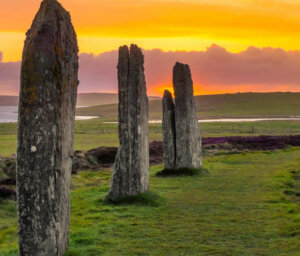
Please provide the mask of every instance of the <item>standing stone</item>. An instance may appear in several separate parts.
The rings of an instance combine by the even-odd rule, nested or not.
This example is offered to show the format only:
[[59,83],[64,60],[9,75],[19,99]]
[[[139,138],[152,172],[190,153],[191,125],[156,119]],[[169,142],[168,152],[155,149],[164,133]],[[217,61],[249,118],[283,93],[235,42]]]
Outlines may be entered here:
[[176,141],[175,120],[175,106],[173,100],[172,93],[167,90],[165,90],[162,102],[163,114],[162,126],[163,128],[163,147],[165,168],[168,169],[174,169],[176,166]]
[[120,146],[115,161],[108,199],[114,201],[127,196],[135,196],[148,190],[149,170],[149,153],[148,130],[149,109],[148,104],[148,100],[146,92],[146,85],[144,73],[144,57],[141,50],[135,45],[131,45],[130,52],[127,46],[120,47],[119,52],[118,72],[119,90],[119,138]]
[[18,223],[19,247],[19,256],[63,256],[68,245],[70,206],[70,188],[73,148],[73,140],[74,120],[78,81],[78,51],[76,34],[72,25],[69,13],[55,0],[44,0],[33,22],[32,26],[28,32],[24,47],[21,71],[21,86],[20,93],[17,162]]
[[173,72],[173,82],[175,97],[175,111],[176,133],[176,168],[201,168],[202,166],[201,137],[200,132],[200,128],[196,114],[196,109],[193,94],[193,83],[189,66],[177,62],[174,67]]

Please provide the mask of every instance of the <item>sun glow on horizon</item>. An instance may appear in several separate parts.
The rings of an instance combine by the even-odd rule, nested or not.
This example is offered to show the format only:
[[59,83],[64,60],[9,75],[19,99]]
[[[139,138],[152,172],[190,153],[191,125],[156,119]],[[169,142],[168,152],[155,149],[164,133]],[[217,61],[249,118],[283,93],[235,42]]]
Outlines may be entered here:
[[[240,91],[239,91],[235,89],[231,90],[232,89],[226,90],[222,89],[216,90],[210,90],[206,88],[206,86],[195,84],[194,85],[194,95],[197,96],[204,95],[223,94],[230,93],[249,92],[247,89]],[[173,85],[159,85],[157,86],[152,86],[152,87],[147,89],[147,93],[149,94],[149,93],[154,96],[158,96],[162,97],[164,93],[165,90],[167,90],[171,92],[174,98],[174,90]]]
[[[209,69],[205,69],[205,74],[209,77],[209,81],[204,79],[202,71],[204,67],[195,70],[194,89],[195,95],[229,93],[256,91],[296,91],[299,84],[298,78],[291,78],[290,73],[282,72],[281,80],[274,82],[275,79],[264,79],[263,73],[258,81],[252,78],[257,76],[246,72],[257,67],[263,62],[262,69],[272,62],[272,57],[277,56],[276,63],[289,63],[288,71],[296,74],[298,70],[292,68],[299,66],[296,60],[298,52],[291,57],[285,57],[288,53],[274,53],[269,59],[266,53],[258,62],[250,65],[232,66],[231,70],[244,72],[242,78],[232,75],[227,75],[228,70],[220,68],[216,71],[221,78],[215,79],[216,75],[212,70],[220,63],[232,63],[239,57],[240,53],[253,46],[261,49],[265,47],[280,48],[286,51],[300,51],[300,0],[142,0],[58,0],[70,12],[77,35],[80,53],[91,53],[96,57],[100,54],[117,50],[119,46],[134,43],[145,50],[158,49],[163,51],[158,58],[164,57],[170,51],[175,52],[184,51],[189,53],[189,59],[185,59],[185,63],[193,65],[191,60],[192,51],[198,52],[196,56],[204,55],[209,57],[212,64]],[[0,0],[0,51],[3,55],[1,63],[21,61],[25,32],[29,28],[42,0]],[[165,88],[172,90],[170,70],[164,69],[164,74],[158,79],[150,78],[148,94],[162,96]],[[98,77],[95,71],[95,77],[103,82],[106,91],[117,88],[117,82],[112,79]],[[157,60],[154,52],[152,56],[148,55],[149,59],[153,59],[152,66],[147,66],[147,70],[152,72],[151,76],[157,76],[159,72],[152,70],[161,63]],[[83,89],[84,83],[79,88],[80,93],[99,89],[87,75],[84,79],[95,86]],[[0,84],[1,92],[9,92],[9,85],[14,78],[12,76]],[[214,44],[226,49],[223,59],[223,52],[207,51]],[[91,70],[95,70],[101,63],[95,61]],[[251,60],[257,57],[256,51],[251,51]],[[231,54],[235,57],[226,62]],[[115,73],[110,72],[110,77],[114,77]],[[10,92],[17,93],[16,87]],[[241,63],[249,62],[242,58]],[[173,62],[178,60],[170,57]],[[227,81],[234,81],[228,85]],[[106,71],[105,65],[101,67]],[[218,63],[213,61],[218,58]],[[286,68],[281,66],[281,71]],[[89,72],[88,68],[83,72]]]

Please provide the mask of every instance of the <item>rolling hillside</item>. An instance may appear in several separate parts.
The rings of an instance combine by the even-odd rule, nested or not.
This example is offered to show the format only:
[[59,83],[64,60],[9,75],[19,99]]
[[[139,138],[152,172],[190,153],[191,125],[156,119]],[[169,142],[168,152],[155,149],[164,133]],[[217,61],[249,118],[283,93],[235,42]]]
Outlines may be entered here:
[[18,105],[19,97],[15,96],[4,96],[0,95],[0,106],[16,106]]
[[[253,117],[281,117],[300,116],[300,93],[241,93],[239,94],[205,95],[195,96],[195,100],[198,112],[199,119],[212,118]],[[90,93],[88,94],[79,94],[77,104],[79,106],[90,106],[92,107],[82,108],[77,110],[77,115],[88,116],[99,116],[105,120],[117,120],[117,106],[118,98],[117,94],[107,93]],[[157,97],[149,97],[150,101],[150,119],[152,120],[161,119],[161,100]],[[0,96],[0,106],[16,106],[18,103],[18,96]]]
[[[78,94],[77,105],[78,106],[94,106],[98,105],[98,106],[110,104],[114,104],[118,103],[118,95],[114,93],[80,93],[82,94]],[[19,97],[17,96],[1,96],[0,94],[0,106],[16,106],[18,105]],[[155,100],[159,99],[159,97],[151,96],[148,98],[151,100]]]
[[[198,114],[198,118],[202,119],[207,118],[230,118],[239,117],[237,118],[245,117],[281,117],[300,116],[300,93],[241,93],[239,94],[205,95],[195,96],[195,100]],[[110,104],[112,105],[96,106],[80,109],[77,110],[77,115],[98,116],[106,120],[117,120],[117,104]],[[161,100],[154,100],[150,102],[150,120],[160,120],[162,115]]]
[[[82,94],[78,94],[77,105],[78,106],[99,106],[111,104],[117,104],[118,102],[118,94],[112,93],[80,93]],[[159,99],[159,97],[155,97],[151,96],[148,98],[151,100],[155,100]]]

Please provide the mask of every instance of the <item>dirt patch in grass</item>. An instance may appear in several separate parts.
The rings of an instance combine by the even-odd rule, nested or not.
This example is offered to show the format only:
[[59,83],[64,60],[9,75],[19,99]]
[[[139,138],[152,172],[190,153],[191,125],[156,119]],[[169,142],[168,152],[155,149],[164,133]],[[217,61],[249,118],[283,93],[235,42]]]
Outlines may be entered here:
[[137,205],[152,206],[157,207],[162,205],[164,202],[163,198],[162,198],[158,195],[157,194],[150,191],[149,191],[142,194],[134,196],[127,196],[119,199],[113,200],[106,197],[104,200],[104,203],[108,204],[121,205],[129,205],[133,204]]

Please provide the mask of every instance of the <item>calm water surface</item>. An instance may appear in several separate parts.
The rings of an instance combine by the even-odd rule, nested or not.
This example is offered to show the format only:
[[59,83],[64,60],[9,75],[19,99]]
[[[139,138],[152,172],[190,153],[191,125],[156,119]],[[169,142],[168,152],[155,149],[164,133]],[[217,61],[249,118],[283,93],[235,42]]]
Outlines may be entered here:
[[[209,119],[199,120],[199,123],[223,122],[249,122],[270,121],[300,121],[300,117],[288,117],[286,118],[229,118],[213,119]],[[17,110],[18,112],[18,107],[14,106],[0,106],[0,123],[16,123],[17,121],[18,115]],[[87,120],[91,119],[98,118],[98,116],[76,116],[76,120]],[[163,121],[159,120],[150,120],[149,123],[160,123]],[[108,123],[118,123],[116,122],[105,122]],[[79,106],[76,108],[85,107],[83,106]]]
[[[211,119],[201,119],[197,121],[200,123],[205,123],[224,122],[250,122],[269,121],[300,121],[300,117],[289,117],[285,118],[229,118]],[[150,120],[149,123],[152,124],[158,124],[162,123],[162,120]],[[119,122],[104,122],[107,123],[112,124],[116,124]]]
[[[18,118],[18,107],[16,106],[0,106],[0,123],[16,123]],[[87,120],[91,119],[98,118],[97,116],[76,116],[76,120]]]

